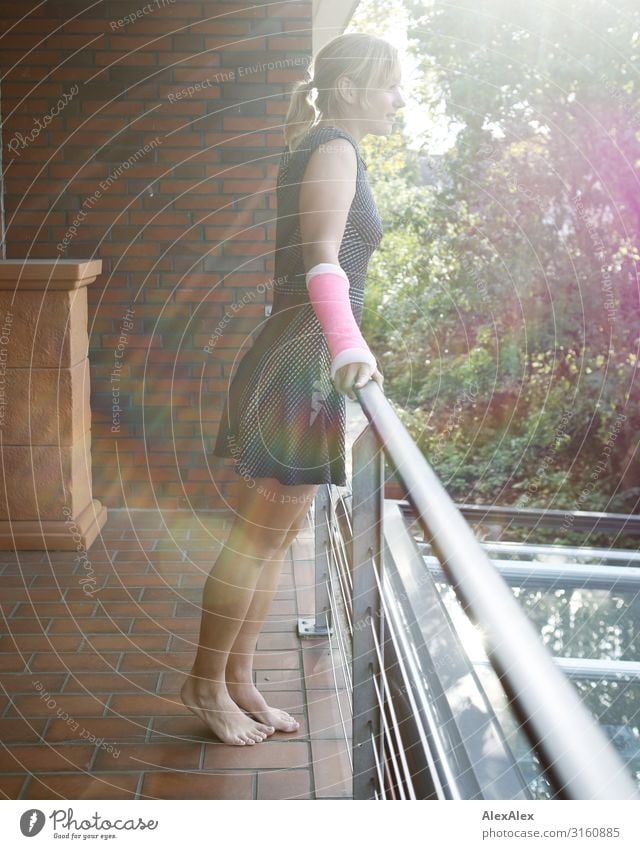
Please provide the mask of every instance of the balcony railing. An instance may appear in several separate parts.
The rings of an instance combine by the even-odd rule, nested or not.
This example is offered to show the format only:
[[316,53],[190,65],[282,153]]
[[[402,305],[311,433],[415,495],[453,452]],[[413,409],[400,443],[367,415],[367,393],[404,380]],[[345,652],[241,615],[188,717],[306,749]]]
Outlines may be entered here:
[[[518,565],[491,560],[376,384],[370,381],[357,395],[369,423],[353,444],[352,493],[340,493],[336,487],[320,487],[315,506],[316,560],[316,617],[300,621],[301,636],[326,636],[343,671],[351,697],[351,714],[341,720],[352,753],[353,795],[355,799],[537,799],[536,782],[545,787],[547,799],[638,799],[638,792],[625,763],[583,703],[562,667],[548,652],[501,573]],[[624,586],[639,588],[638,570],[629,564],[610,573],[596,570],[592,577],[599,588],[621,580]],[[436,581],[444,581],[473,625],[464,641]],[[384,499],[385,460],[389,461],[406,494],[408,503]],[[583,586],[594,569],[578,565],[566,579],[569,586]],[[487,657],[474,660],[468,648],[475,641],[482,645]],[[528,764],[520,753],[523,739],[529,752]],[[492,689],[501,688],[503,712]],[[484,676],[490,666],[496,674],[490,684]],[[425,537],[421,545],[411,532],[419,529]],[[547,582],[560,576],[547,570]],[[607,663],[595,663],[601,675]],[[570,675],[572,662],[563,664]],[[545,581],[544,568],[537,579]],[[589,663],[577,660],[580,669]]]

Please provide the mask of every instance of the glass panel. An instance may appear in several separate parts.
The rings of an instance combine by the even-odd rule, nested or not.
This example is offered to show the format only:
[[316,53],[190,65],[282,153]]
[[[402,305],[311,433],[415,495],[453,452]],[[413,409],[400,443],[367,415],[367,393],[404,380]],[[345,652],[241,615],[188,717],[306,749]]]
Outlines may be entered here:
[[552,655],[560,657],[588,658],[602,660],[640,661],[640,598],[637,592],[588,589],[529,590],[523,587],[514,587],[513,593],[540,635],[543,642]]
[[[583,589],[565,589],[546,591],[513,588],[514,593],[553,656],[618,660],[639,660],[638,630],[639,614],[637,594]],[[490,701],[533,796],[539,799],[552,799],[549,785],[508,702],[498,678],[490,665],[479,633],[466,616],[453,590],[444,578],[433,577],[458,634]],[[569,676],[587,708],[609,736],[640,787],[640,682],[621,675],[618,680],[592,680],[586,677]]]

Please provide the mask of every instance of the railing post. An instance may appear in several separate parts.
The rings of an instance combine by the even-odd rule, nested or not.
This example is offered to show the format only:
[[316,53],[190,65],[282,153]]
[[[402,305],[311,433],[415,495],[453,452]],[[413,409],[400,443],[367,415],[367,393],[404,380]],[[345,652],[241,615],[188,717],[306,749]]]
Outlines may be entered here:
[[328,583],[329,563],[328,551],[332,503],[330,490],[328,485],[322,485],[318,488],[314,503],[315,605],[315,618],[299,618],[298,623],[298,636],[302,638],[317,638],[332,636]]
[[383,625],[378,587],[374,568],[381,577],[384,454],[372,428],[369,424],[353,443],[352,525],[353,637],[353,727],[352,732],[353,762],[353,799],[374,799],[374,789],[380,786],[379,778],[382,761],[381,713],[374,682],[380,676],[372,627],[377,632],[380,646],[383,646]]

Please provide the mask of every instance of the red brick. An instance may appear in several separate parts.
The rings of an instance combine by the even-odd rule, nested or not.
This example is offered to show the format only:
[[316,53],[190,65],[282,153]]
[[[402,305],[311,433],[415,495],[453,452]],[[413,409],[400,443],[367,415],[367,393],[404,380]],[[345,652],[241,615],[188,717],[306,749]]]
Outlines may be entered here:
[[[168,374],[139,401],[150,408],[166,406],[166,392],[172,392],[172,437],[186,441],[179,465],[149,451],[150,474],[139,460],[140,429],[134,420],[125,420],[117,439],[120,487],[113,481],[114,440],[107,410],[94,409],[94,434],[105,442],[94,452],[94,492],[109,506],[126,502],[130,507],[157,506],[220,505],[235,498],[236,481],[223,467],[219,476],[221,494],[201,468],[202,438],[214,438],[230,372],[245,342],[244,327],[228,336],[215,362],[206,361],[198,346],[207,334],[206,319],[218,320],[225,305],[234,300],[233,290],[263,282],[270,272],[275,227],[253,222],[256,209],[274,209],[275,163],[223,163],[222,148],[247,148],[247,159],[282,147],[279,126],[286,103],[267,103],[267,118],[222,115],[223,132],[217,123],[192,121],[204,114],[205,103],[221,96],[220,84],[175,104],[164,103],[170,93],[238,64],[237,53],[254,53],[259,63],[270,50],[310,52],[311,3],[278,4],[271,7],[230,6],[221,20],[218,9],[182,2],[114,32],[100,10],[66,22],[35,11],[12,31],[4,68],[15,53],[32,51],[2,82],[6,134],[27,126],[74,83],[94,77],[77,99],[21,157],[13,156],[5,181],[9,252],[46,258],[73,222],[76,206],[145,141],[159,135],[163,143],[143,156],[101,197],[73,244],[75,252],[94,253],[103,260],[104,273],[89,290],[93,356],[92,389],[97,395],[110,392],[108,361],[99,354],[112,353],[120,316],[107,308],[129,306],[140,289],[138,321],[158,315],[168,303],[178,323],[190,320],[203,302],[216,311],[200,312],[177,353],[174,339],[137,326],[129,341],[123,380],[149,380],[144,369],[157,364]],[[204,274],[188,265],[204,256],[246,256],[249,252],[264,259],[265,273],[249,284],[236,281],[237,274]],[[213,402],[203,416],[197,417],[193,381],[204,361]],[[260,321],[263,316],[262,301],[247,305],[241,315]],[[273,35],[254,32],[256,22],[271,17]],[[33,585],[42,590],[53,589],[43,571]],[[234,194],[247,198],[243,210],[233,208]],[[251,85],[266,75],[262,72],[246,78]],[[153,196],[142,190],[145,180],[153,185]],[[83,64],[74,63],[73,51],[78,50]],[[127,135],[119,132],[136,116]],[[56,621],[53,634],[68,626]],[[48,647],[26,644],[46,654]],[[244,242],[235,242],[245,227]],[[41,165],[46,167],[32,186]],[[224,178],[223,192],[215,184]],[[14,629],[30,628],[26,621]],[[230,237],[234,243],[217,244]],[[188,168],[173,171],[183,162]],[[161,255],[174,242],[174,250]]]

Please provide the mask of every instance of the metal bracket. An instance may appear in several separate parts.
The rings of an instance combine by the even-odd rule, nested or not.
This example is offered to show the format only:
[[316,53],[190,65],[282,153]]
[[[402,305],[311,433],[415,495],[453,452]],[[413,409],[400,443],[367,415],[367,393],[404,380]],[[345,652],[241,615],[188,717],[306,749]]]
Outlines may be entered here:
[[305,639],[321,638],[333,636],[333,628],[326,625],[326,617],[321,617],[325,620],[324,624],[317,622],[316,618],[307,617],[298,619],[297,632],[299,638]]

